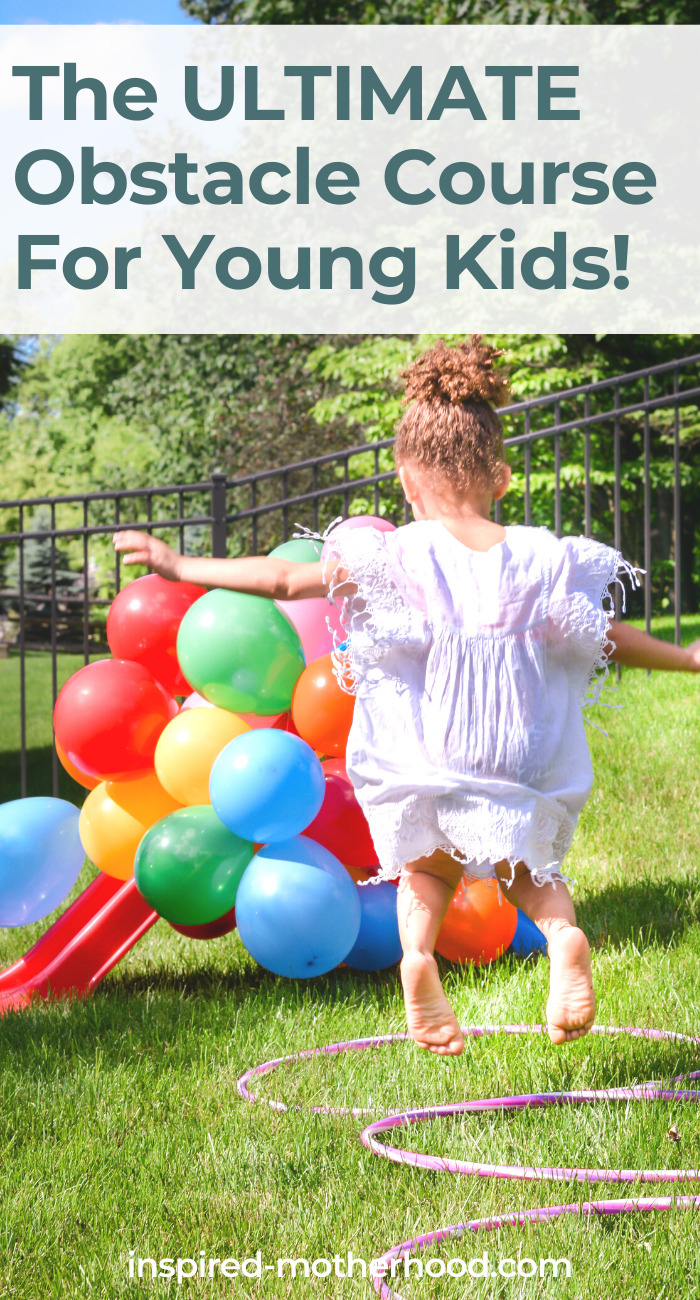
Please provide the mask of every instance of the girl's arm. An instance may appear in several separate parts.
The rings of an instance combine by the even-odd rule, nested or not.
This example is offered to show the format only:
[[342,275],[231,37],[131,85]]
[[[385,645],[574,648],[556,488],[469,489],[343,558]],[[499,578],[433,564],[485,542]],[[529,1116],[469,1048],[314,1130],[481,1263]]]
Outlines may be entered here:
[[[116,551],[125,553],[124,564],[145,564],[164,578],[174,581],[186,581],[208,587],[223,588],[282,601],[327,596],[331,574],[325,579],[321,562],[311,563],[292,562],[274,557],[253,557],[242,559],[221,559],[185,556],[175,552],[161,540],[139,531],[127,530],[114,533],[113,544]],[[354,588],[346,581],[338,594],[347,596]],[[336,584],[345,576],[336,569],[333,575]]]
[[612,621],[610,628],[610,636],[615,648],[610,656],[613,661],[631,667],[671,671],[681,671],[700,672],[700,641],[696,641],[685,647],[680,647],[653,637],[635,628],[627,623]]

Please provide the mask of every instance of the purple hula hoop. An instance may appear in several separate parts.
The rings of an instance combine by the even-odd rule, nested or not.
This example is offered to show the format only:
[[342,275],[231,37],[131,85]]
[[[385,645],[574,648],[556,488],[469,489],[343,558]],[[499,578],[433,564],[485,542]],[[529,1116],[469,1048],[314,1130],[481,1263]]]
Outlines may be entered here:
[[[637,1100],[700,1101],[700,1091],[665,1089],[650,1081],[634,1087],[515,1095],[416,1109],[374,1120],[361,1132],[361,1141],[373,1153],[396,1163],[442,1172],[526,1181],[631,1182],[676,1182],[700,1179],[700,1170],[621,1170],[535,1167],[479,1164],[409,1151],[385,1145],[374,1135],[420,1122],[458,1114],[516,1110],[551,1105],[591,1104],[603,1100]],[[508,1213],[470,1221],[435,1230],[390,1248],[375,1260],[374,1287],[383,1300],[402,1300],[383,1280],[393,1263],[427,1247],[470,1232],[485,1231],[532,1222],[547,1222],[568,1213],[588,1217],[599,1214],[609,1215],[637,1211],[656,1211],[679,1207],[700,1207],[700,1196],[622,1199],[568,1204]],[[326,1045],[268,1061],[249,1070],[238,1079],[238,1091],[247,1101],[261,1101],[277,1110],[285,1111],[289,1108],[282,1102],[259,1098],[248,1090],[249,1081],[269,1073],[282,1064],[407,1041],[409,1034],[398,1033]],[[700,1037],[654,1029],[595,1026],[591,1032],[700,1044]],[[542,1025],[519,1024],[498,1026],[463,1026],[464,1035],[473,1038],[499,1034],[514,1035],[545,1032]],[[365,1116],[372,1112],[362,1108],[294,1105],[294,1109],[306,1109],[319,1114]],[[700,1079],[700,1070],[670,1079],[671,1084]]]

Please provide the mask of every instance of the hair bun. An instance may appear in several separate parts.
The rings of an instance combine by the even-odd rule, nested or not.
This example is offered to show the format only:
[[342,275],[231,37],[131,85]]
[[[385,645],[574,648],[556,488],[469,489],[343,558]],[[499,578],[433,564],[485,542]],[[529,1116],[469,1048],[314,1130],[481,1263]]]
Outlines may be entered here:
[[448,347],[442,340],[401,373],[406,382],[406,402],[417,400],[421,402],[461,404],[470,401],[483,401],[495,406],[503,405],[510,397],[507,378],[494,364],[504,351],[482,343],[483,335],[473,334],[471,339],[455,347]]

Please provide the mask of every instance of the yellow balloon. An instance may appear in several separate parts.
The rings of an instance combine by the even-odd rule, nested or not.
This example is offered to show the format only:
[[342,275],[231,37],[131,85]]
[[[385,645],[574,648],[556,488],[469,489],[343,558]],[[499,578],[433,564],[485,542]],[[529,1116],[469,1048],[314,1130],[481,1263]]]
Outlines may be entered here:
[[182,806],[166,792],[154,774],[137,780],[124,782],[102,782],[88,794],[80,814],[79,831],[82,845],[87,855],[99,869],[116,878],[126,880],[133,874],[134,860],[137,848],[146,831],[156,822]]
[[230,741],[251,729],[239,716],[217,707],[207,708],[185,709],[167,725],[159,738],[155,753],[155,769],[162,786],[183,805],[200,805],[210,803],[209,780],[212,767],[217,756]]

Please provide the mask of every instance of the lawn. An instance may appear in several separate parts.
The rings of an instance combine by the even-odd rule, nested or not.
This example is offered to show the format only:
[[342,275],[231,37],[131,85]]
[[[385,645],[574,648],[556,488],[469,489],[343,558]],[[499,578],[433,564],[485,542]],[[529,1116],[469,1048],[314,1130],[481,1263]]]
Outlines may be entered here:
[[[313,1115],[302,1107],[327,1103],[370,1106],[377,1116],[411,1106],[504,1094],[663,1080],[699,1064],[690,1044],[590,1037],[561,1050],[536,1037],[471,1040],[459,1061],[439,1061],[406,1044],[284,1067],[260,1082],[254,1091],[302,1106],[285,1114],[240,1100],[235,1080],[249,1065],[314,1045],[404,1028],[396,971],[366,976],[343,969],[308,983],[284,981],[257,968],[234,935],[206,944],[184,939],[160,921],[87,1002],[42,1005],[0,1020],[0,1296],[22,1300],[82,1296],[111,1300],[132,1296],[345,1297],[374,1294],[362,1278],[283,1276],[173,1280],[129,1278],[129,1251],[136,1257],[261,1258],[263,1266],[290,1255],[314,1261],[353,1254],[366,1261],[414,1234],[496,1212],[626,1195],[662,1195],[672,1188],[506,1182],[429,1173],[379,1160],[359,1144],[360,1119]],[[589,732],[597,781],[567,863],[582,923],[593,944],[601,1024],[652,1026],[693,1034],[700,1023],[700,800],[700,680],[683,675],[625,672],[616,698],[622,711],[595,711],[610,736]],[[696,1294],[700,1269],[698,1210],[575,1220],[448,1241],[423,1257],[423,1264],[487,1256],[489,1273],[509,1259],[569,1259],[572,1275],[501,1278],[410,1277],[395,1284],[406,1300],[428,1297],[577,1297],[656,1300]],[[700,1167],[700,1118],[693,1104],[632,1102],[444,1119],[389,1135],[394,1145],[470,1159],[508,1163],[646,1168]],[[464,1024],[540,1021],[546,996],[547,962],[506,958],[485,969],[465,970],[443,963],[449,993]],[[16,958],[45,927],[37,926],[0,935],[0,963]],[[31,744],[46,750],[50,737],[37,705]],[[0,688],[7,705],[13,661],[1,665]],[[42,665],[38,663],[31,700],[38,702]],[[698,620],[687,621],[684,638],[698,635]],[[678,1189],[700,1194],[700,1183]]]

